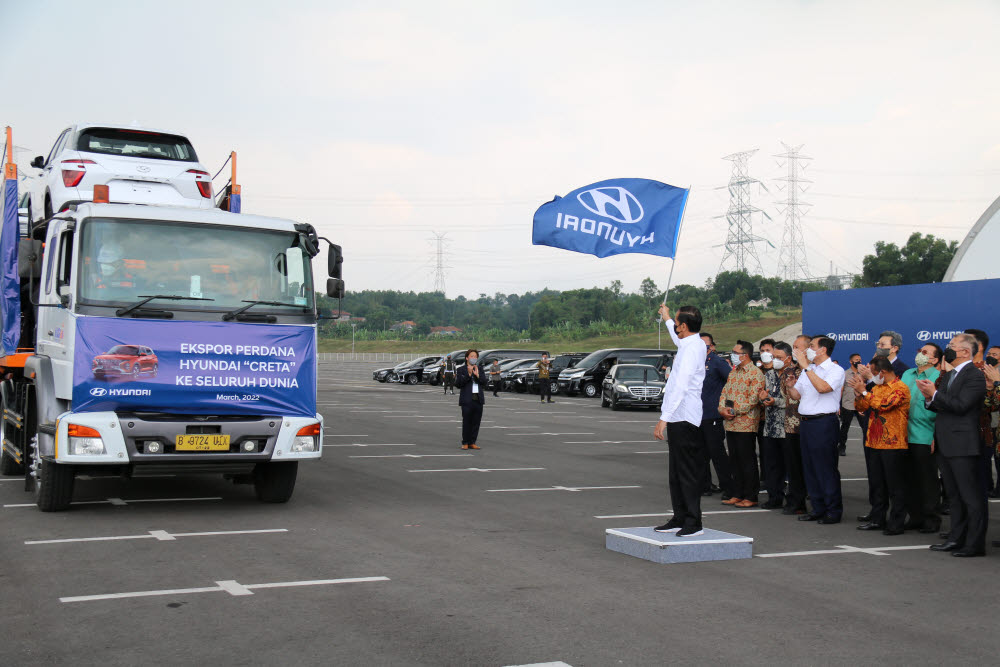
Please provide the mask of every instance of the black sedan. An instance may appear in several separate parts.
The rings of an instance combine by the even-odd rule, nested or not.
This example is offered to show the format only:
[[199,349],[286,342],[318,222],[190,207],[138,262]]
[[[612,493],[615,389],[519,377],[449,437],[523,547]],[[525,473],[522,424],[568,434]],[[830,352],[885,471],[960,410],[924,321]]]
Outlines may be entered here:
[[610,407],[614,411],[626,406],[660,408],[662,402],[665,380],[655,368],[644,364],[618,364],[611,369],[605,378],[602,387],[602,407]]

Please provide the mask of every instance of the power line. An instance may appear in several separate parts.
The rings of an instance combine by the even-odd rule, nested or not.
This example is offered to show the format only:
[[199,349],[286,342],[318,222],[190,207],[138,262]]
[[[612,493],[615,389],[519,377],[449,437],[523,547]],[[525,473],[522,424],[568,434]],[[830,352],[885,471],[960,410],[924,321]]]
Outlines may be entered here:
[[771,243],[764,238],[754,235],[752,224],[754,214],[761,214],[770,220],[770,216],[760,209],[751,204],[750,187],[755,184],[763,188],[759,180],[750,177],[748,173],[748,160],[758,149],[735,153],[721,158],[733,162],[731,178],[727,187],[730,195],[729,207],[725,217],[728,223],[727,237],[724,245],[725,251],[717,272],[722,273],[726,264],[731,261],[731,270],[758,275],[762,273],[761,263],[757,253],[755,244],[759,242]]

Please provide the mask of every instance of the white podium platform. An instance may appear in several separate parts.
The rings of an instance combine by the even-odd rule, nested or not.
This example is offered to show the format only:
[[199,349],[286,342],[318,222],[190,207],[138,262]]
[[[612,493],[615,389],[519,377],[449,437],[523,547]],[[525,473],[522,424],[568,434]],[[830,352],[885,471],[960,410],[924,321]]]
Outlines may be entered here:
[[672,533],[657,533],[650,527],[633,527],[606,529],[606,547],[610,550],[643,559],[659,563],[682,563],[742,559],[752,558],[753,538],[719,531],[706,528],[703,535],[688,537],[679,537]]

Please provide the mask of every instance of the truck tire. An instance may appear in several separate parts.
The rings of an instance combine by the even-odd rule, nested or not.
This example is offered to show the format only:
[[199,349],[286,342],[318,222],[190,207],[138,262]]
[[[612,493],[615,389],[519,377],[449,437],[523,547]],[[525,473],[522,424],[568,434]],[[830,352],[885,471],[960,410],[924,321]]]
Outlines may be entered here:
[[589,398],[593,398],[597,396],[598,392],[598,388],[596,384],[592,382],[587,382],[582,386],[582,391],[585,396]]
[[253,475],[255,492],[258,500],[268,503],[285,503],[291,498],[296,482],[298,462],[273,462],[256,464]]
[[34,479],[34,495],[36,504],[41,511],[46,512],[64,511],[68,508],[72,500],[75,482],[75,467],[67,464],[58,464],[52,461],[41,459],[37,451],[37,435],[32,442],[32,466],[31,474]]

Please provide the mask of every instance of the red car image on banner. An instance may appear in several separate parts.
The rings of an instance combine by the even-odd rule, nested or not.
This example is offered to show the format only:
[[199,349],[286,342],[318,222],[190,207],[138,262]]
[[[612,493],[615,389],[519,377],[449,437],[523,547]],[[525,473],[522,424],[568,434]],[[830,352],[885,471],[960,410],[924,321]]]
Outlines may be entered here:
[[142,375],[149,377],[156,377],[158,370],[158,360],[156,355],[148,346],[130,345],[115,345],[107,353],[94,357],[92,363],[92,371],[95,378],[109,378],[114,377],[126,380],[136,380]]

